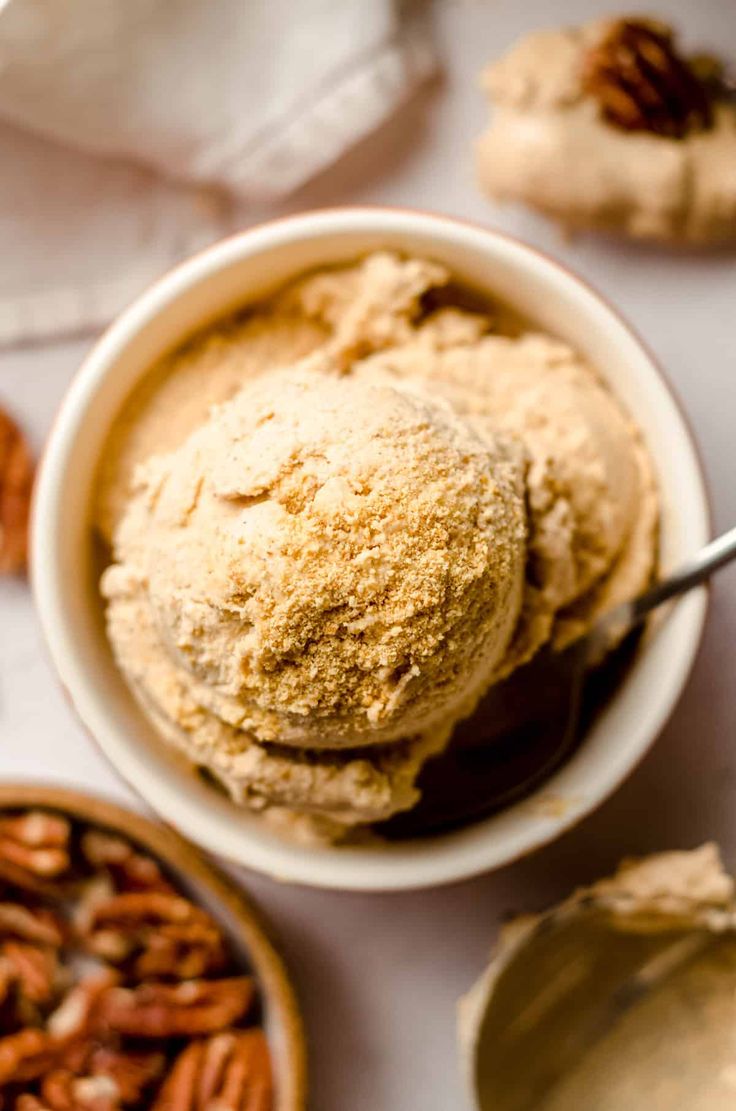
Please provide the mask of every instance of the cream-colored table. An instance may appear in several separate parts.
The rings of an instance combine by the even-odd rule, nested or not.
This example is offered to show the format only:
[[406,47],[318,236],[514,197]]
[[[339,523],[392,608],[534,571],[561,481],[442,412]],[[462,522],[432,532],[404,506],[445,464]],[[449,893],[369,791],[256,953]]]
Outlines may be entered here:
[[[736,571],[725,571],[717,583],[703,649],[677,713],[640,769],[606,806],[560,842],[504,872],[445,890],[400,896],[339,895],[284,887],[250,875],[246,882],[279,927],[299,983],[311,1032],[314,1111],[454,1111],[465,1106],[455,1050],[455,1002],[479,971],[500,916],[511,909],[535,907],[609,868],[621,854],[719,840],[729,863],[736,867]],[[700,442],[713,494],[716,524],[724,528],[736,519],[736,254],[675,256],[662,251],[589,241],[563,243],[552,229],[526,214],[492,209],[474,191],[468,144],[484,122],[484,107],[474,81],[480,65],[522,31],[546,23],[553,8],[561,20],[574,21],[610,6],[579,0],[551,4],[538,0],[446,0],[434,10],[437,36],[446,61],[446,76],[387,127],[294,199],[289,209],[348,202],[394,203],[440,210],[494,224],[548,249],[591,280],[624,311],[653,347],[680,392]],[[47,665],[27,589],[20,584],[0,584],[0,778],[62,781],[134,804],[135,800],[100,757],[75,720]],[[9,397],[40,445],[59,399],[89,344],[81,343],[0,354],[0,396]],[[736,3],[732,0],[646,4],[646,8],[679,16],[702,44],[728,45],[736,59]]]

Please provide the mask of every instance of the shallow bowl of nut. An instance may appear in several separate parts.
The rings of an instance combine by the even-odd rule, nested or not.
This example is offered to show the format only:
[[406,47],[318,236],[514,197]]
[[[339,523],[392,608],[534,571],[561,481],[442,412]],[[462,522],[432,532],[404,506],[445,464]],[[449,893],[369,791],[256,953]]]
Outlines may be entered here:
[[55,788],[2,786],[0,794],[0,1099],[3,1108],[25,1111],[216,1108],[220,1111],[301,1111],[305,1106],[305,1047],[299,1011],[285,968],[252,905],[175,833],[103,800]]

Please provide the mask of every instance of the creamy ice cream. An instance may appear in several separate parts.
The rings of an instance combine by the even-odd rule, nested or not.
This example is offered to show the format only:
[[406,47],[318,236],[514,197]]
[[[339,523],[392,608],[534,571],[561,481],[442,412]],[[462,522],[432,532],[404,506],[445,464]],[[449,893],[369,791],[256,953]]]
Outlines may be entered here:
[[437,264],[379,253],[355,265],[308,275],[233,324],[211,329],[155,368],[127,403],[113,433],[100,477],[97,515],[100,528],[112,541],[113,561],[102,578],[110,639],[122,671],[159,733],[222,781],[237,800],[330,838],[354,825],[379,820],[414,804],[417,773],[492,683],[515,668],[552,636],[560,642],[587,626],[597,610],[641,588],[652,572],[658,506],[648,458],[635,428],[595,372],[564,344],[544,334],[493,334],[491,317],[451,305],[432,309],[428,295],[449,279]]
[[[410,343],[376,354],[355,367],[355,374],[373,376],[379,371],[398,383],[422,382],[422,387],[449,400],[455,410],[488,435],[501,430],[525,443],[532,461],[526,478],[530,517],[529,567],[536,589],[527,599],[528,620],[518,630],[517,644],[524,659],[549,635],[553,624],[560,644],[589,623],[599,611],[624,599],[651,570],[652,537],[658,512],[650,461],[630,420],[596,374],[569,346],[546,335],[530,332],[518,337],[479,334],[448,344],[454,321],[453,309],[445,311],[418,328]],[[467,316],[459,318],[467,329]],[[643,554],[646,567],[638,566]]]
[[519,617],[525,569],[524,459],[492,434],[482,438],[445,403],[367,381],[302,369],[262,377],[220,408],[174,452],[153,458],[139,474],[137,487],[116,538],[117,563],[104,576],[111,629],[118,630],[118,605],[129,610],[131,594],[150,615],[170,659],[188,674],[202,706],[223,721],[263,741],[313,748],[369,745],[398,740],[438,726],[487,685],[504,654]]

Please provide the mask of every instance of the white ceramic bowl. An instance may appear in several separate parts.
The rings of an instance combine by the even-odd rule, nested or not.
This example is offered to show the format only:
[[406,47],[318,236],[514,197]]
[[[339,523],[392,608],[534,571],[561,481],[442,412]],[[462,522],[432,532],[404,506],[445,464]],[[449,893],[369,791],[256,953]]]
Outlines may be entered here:
[[70,388],[50,436],[37,485],[33,518],[32,574],[41,620],[55,665],[83,723],[116,768],[156,811],[184,834],[212,852],[284,880],[335,888],[371,890],[405,889],[451,882],[504,864],[559,835],[610,795],[646,752],[669,715],[688,675],[702,630],[706,601],[702,590],[683,598],[648,634],[634,666],[574,757],[531,798],[458,832],[382,848],[312,848],[290,845],[200,780],[160,740],[136,706],[116,668],[105,637],[95,579],[89,511],[92,481],[112,421],[130,390],[155,359],[199,327],[268,292],[306,268],[345,260],[382,246],[432,257],[448,265],[462,279],[507,301],[578,348],[598,367],[641,426],[656,464],[662,495],[662,565],[669,568],[707,541],[709,523],[706,494],[695,448],[682,414],[653,359],[620,317],[578,278],[541,253],[503,235],[440,216],[390,209],[343,208],[291,217],[249,230],[210,248],[172,271],[123,313],[93,349]]

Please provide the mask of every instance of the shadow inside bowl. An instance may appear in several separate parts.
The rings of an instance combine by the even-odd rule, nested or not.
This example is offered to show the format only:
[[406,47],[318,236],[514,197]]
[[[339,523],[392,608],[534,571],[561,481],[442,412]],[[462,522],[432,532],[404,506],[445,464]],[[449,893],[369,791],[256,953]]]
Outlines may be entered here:
[[615,695],[637,657],[642,631],[632,632],[585,680],[579,723],[570,743],[566,731],[571,710],[569,686],[560,686],[540,699],[545,718],[537,719],[527,706],[541,688],[557,683],[557,671],[548,667],[545,652],[488,692],[472,715],[458,725],[447,748],[424,765],[416,783],[422,794],[415,807],[373,827],[378,834],[391,840],[403,840],[448,832],[482,820],[526,798],[542,786],[580,749],[591,726]]

